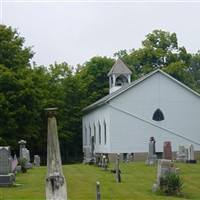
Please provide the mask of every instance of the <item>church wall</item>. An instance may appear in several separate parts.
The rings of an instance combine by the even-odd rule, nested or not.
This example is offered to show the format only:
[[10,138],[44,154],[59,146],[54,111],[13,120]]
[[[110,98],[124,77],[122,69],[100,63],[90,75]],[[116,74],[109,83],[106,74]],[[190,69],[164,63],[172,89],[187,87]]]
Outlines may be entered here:
[[[200,140],[199,136],[200,128],[200,97],[198,96],[175,81],[159,72],[154,74],[148,78],[111,100],[106,104],[95,109],[85,114],[83,118],[83,141],[84,147],[88,147],[91,152],[91,137],[94,136],[94,123],[96,127],[96,143],[94,146],[94,153],[108,153],[111,158],[115,159],[116,152],[121,154],[126,153],[134,153],[135,159],[138,161],[143,160],[146,156],[146,152],[148,152],[149,138],[154,137],[156,141],[156,152],[163,152],[163,143],[166,141],[171,141],[172,147],[172,151],[177,152],[180,144],[185,145],[185,147],[192,143],[195,151],[200,152]],[[102,128],[104,120],[106,121],[106,131],[107,137],[106,144],[103,143],[104,138],[103,127],[101,132],[101,144],[98,143],[98,123],[100,123]],[[155,121],[151,118],[158,107],[162,112],[164,116],[164,121]],[[199,158],[200,154],[196,152],[195,157]]]
[[[88,147],[91,149],[92,142],[91,140],[92,136],[94,137],[95,141],[94,144],[94,153],[106,153],[110,151],[110,138],[109,133],[110,133],[109,129],[110,125],[109,116],[109,111],[107,107],[106,109],[106,104],[105,106],[101,106],[98,110],[94,110],[90,112],[85,115],[84,116],[82,121],[83,125],[83,131],[82,129],[83,135],[83,148]],[[99,132],[102,132],[101,133],[100,138],[101,138],[99,142]],[[101,130],[99,131],[99,125]],[[96,139],[95,139],[95,135],[96,135]],[[105,138],[106,136],[106,140]]]
[[[156,145],[157,151],[162,151],[163,142],[167,140],[172,142],[173,151],[177,151],[180,143],[186,146],[193,143],[195,150],[200,150],[199,128],[200,114],[200,98],[180,85],[160,73],[157,73],[125,92],[109,102],[109,105],[111,109],[111,119],[110,123],[111,139],[111,152],[116,153],[120,151],[129,152],[144,152],[148,151],[148,144],[150,136],[154,136],[156,140]],[[165,119],[162,121],[156,121],[152,120],[153,113],[158,108],[162,109]]]

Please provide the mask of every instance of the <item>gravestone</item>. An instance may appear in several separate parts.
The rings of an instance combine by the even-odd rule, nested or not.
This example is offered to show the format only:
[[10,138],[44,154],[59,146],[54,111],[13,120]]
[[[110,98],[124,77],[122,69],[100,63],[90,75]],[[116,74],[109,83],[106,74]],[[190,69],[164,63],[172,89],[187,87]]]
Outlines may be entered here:
[[173,166],[173,162],[171,160],[167,159],[159,159],[158,162],[157,175],[156,182],[157,183],[153,184],[152,188],[152,192],[155,192],[159,189],[160,185],[160,177],[164,177],[164,178],[170,174],[172,172],[177,173],[179,169],[180,168],[174,169]]
[[57,113],[57,109],[55,108],[48,108],[50,109],[46,109],[46,111],[48,118],[48,126],[47,147],[47,167],[46,188],[46,199],[49,200],[66,200],[67,196],[66,181],[62,171],[62,163],[61,159],[59,142],[58,138],[57,125],[56,119],[55,117]]
[[15,178],[15,177],[14,173],[12,173],[12,160],[10,147],[0,147],[0,187],[8,187],[12,186],[13,182]]
[[19,146],[20,155],[20,159],[23,159],[22,150],[24,147],[25,149],[26,141],[22,140],[18,142]]
[[172,153],[171,142],[169,141],[165,141],[163,147],[163,154],[162,158],[165,159],[173,160],[172,159]]
[[22,158],[23,158],[28,162],[30,162],[30,154],[29,150],[26,149],[28,148],[22,148]]
[[100,183],[98,182],[96,182],[96,200],[100,200]]
[[157,158],[155,145],[156,141],[155,141],[154,137],[151,137],[149,143],[149,150],[146,162],[147,165],[155,165],[157,162]]
[[196,162],[196,160],[194,158],[194,148],[193,144],[190,144],[188,147],[188,158],[187,163],[190,163],[195,164]]
[[182,163],[186,163],[187,159],[187,150],[184,145],[179,145],[179,150],[176,155],[176,162]]
[[121,178],[119,166],[119,159],[120,155],[118,152],[116,162],[116,182],[118,182],[116,183],[121,182]]
[[132,161],[132,157],[131,153],[127,153],[127,161],[125,162],[134,162]]
[[83,163],[86,164],[90,164],[91,163],[93,159],[91,155],[90,147],[84,147],[84,158]]
[[22,151],[21,155],[22,153],[22,158],[25,159],[26,164],[26,168],[28,169],[32,168],[32,164],[30,162],[30,151],[26,148],[22,148],[21,152]]
[[40,159],[40,156],[38,155],[34,155],[34,166],[40,166],[40,161],[41,163]]
[[107,166],[108,168],[107,164],[107,160],[106,155],[102,155],[102,166],[103,170],[107,170]]

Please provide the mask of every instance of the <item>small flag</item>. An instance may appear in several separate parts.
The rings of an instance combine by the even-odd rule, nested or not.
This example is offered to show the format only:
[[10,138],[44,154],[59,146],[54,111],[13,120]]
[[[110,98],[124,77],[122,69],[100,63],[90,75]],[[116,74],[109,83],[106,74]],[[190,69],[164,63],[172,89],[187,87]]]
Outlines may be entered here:
[[12,164],[12,171],[16,171],[15,170],[18,164],[18,162],[16,154],[14,154],[14,158]]

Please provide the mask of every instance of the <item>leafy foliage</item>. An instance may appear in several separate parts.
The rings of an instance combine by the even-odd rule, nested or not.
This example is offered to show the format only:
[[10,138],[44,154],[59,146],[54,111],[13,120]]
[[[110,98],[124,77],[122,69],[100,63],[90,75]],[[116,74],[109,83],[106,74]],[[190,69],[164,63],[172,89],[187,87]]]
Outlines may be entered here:
[[34,54],[31,50],[31,47],[25,47],[23,46],[25,41],[25,39],[19,35],[19,34],[16,29],[12,29],[11,27],[7,27],[4,25],[0,25],[0,64],[5,66],[10,69],[14,70],[30,66],[29,62],[31,58],[32,58]]
[[169,173],[164,177],[162,175],[160,178],[160,191],[164,194],[170,196],[179,196],[179,197],[183,196],[182,192],[183,186],[184,181],[175,173],[173,172]]
[[[30,60],[34,55],[30,47],[24,47],[25,38],[21,37],[17,30],[0,24],[0,111],[1,115],[0,120],[0,145],[7,145],[11,146],[13,151],[18,150],[18,141],[22,139],[26,141],[32,155],[39,154],[44,164],[46,159],[47,125],[47,120],[43,109],[49,107],[56,107],[59,109],[57,118],[58,124],[58,132],[60,140],[60,146],[63,159],[63,163],[70,161],[74,161],[82,157],[82,109],[108,94],[109,86],[107,75],[111,68],[114,64],[115,60],[111,58],[96,56],[83,64],[76,67],[70,66],[66,62],[60,63],[56,62],[49,66],[31,66]],[[154,30],[152,33],[148,34],[142,43],[143,47],[137,50],[135,49],[118,51],[115,56],[121,58],[129,67],[133,71],[132,78],[134,80],[155,69],[161,68],[174,77],[197,91],[200,91],[200,70],[199,72],[200,53],[193,55],[188,54],[184,47],[179,47],[176,34],[167,32],[160,30]]]

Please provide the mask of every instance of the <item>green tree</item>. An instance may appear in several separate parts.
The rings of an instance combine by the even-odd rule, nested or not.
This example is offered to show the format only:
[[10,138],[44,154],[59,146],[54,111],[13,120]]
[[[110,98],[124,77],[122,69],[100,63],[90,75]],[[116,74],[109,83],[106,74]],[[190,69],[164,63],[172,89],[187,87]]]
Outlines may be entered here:
[[30,63],[29,62],[31,58],[32,58],[34,54],[31,50],[31,47],[24,47],[25,39],[19,35],[19,34],[16,29],[13,29],[4,25],[0,25],[0,65],[2,65],[10,69],[15,70],[19,68],[30,67]]
[[192,57],[190,61],[189,68],[189,72],[192,77],[193,77],[196,90],[199,92],[200,92],[200,49],[196,54],[192,55]]
[[195,86],[193,77],[190,74],[188,70],[188,66],[186,66],[186,64],[184,62],[180,61],[178,62],[172,63],[168,65],[168,66],[163,69],[165,72],[169,74],[173,77],[186,85],[191,88],[195,90]]
[[133,49],[129,55],[124,55],[123,59],[126,63],[134,68],[136,73],[142,75],[147,73],[158,68],[162,68],[166,67],[172,63],[183,61],[187,66],[190,60],[191,56],[186,50],[185,47],[179,47],[177,37],[175,33],[170,34],[170,33],[165,31],[159,30],[154,30],[153,32],[147,35],[145,40],[141,42],[143,46],[144,47],[137,50]]
[[32,151],[34,145],[39,144],[37,142],[41,137],[41,114],[44,108],[43,108],[46,103],[46,98],[48,98],[48,92],[47,88],[48,84],[48,76],[45,69],[41,67],[31,69],[29,62],[33,55],[31,48],[24,47],[24,38],[20,37],[15,28],[14,31],[11,27],[7,27],[3,25],[0,25],[0,59],[0,110],[1,114],[0,123],[0,138],[1,136],[0,145],[8,145],[15,149],[18,149],[18,141],[22,139],[27,140],[27,144],[28,142]]
[[85,106],[83,99],[85,99],[86,91],[86,85],[81,79],[79,74],[75,74],[73,67],[64,62],[60,64],[55,62],[54,65],[50,65],[49,70],[50,79],[49,80],[49,98],[47,102],[48,107],[57,107],[58,109],[57,121],[58,125],[58,133],[60,141],[60,146],[62,157],[63,163],[80,159],[80,155],[82,155],[82,137],[81,120],[82,115],[81,111]]
[[84,83],[87,84],[87,105],[88,105],[103,97],[109,93],[109,83],[107,75],[114,64],[115,62],[115,60],[110,58],[104,57],[94,57],[87,62],[82,66],[79,66],[77,73],[80,73],[81,78]]

